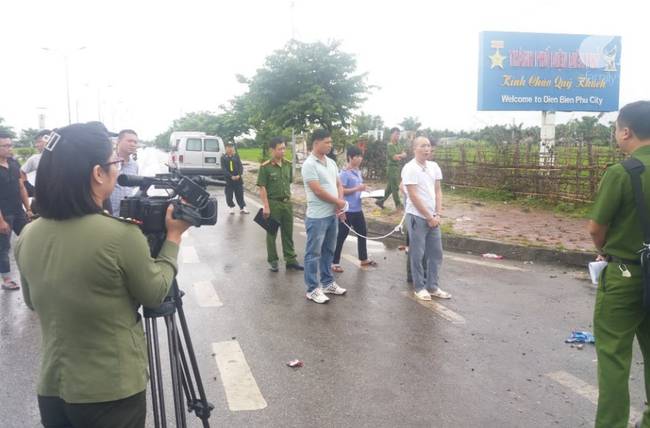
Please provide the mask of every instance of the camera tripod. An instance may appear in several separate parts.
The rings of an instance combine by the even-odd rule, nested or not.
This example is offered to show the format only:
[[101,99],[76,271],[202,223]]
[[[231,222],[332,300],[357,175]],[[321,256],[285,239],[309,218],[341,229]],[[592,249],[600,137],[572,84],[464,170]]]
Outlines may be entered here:
[[[183,428],[187,426],[183,397],[186,401],[187,411],[192,412],[202,421],[203,427],[209,427],[208,419],[214,406],[207,401],[190,336],[189,330],[183,309],[182,298],[184,294],[179,288],[175,277],[170,290],[162,305],[157,308],[143,308],[148,352],[148,358],[154,427],[159,428],[166,428],[167,424],[161,360],[161,351],[159,346],[158,323],[158,318],[163,318],[166,325],[171,378],[176,427]],[[158,253],[165,237],[158,236],[154,237],[148,236],[153,255]],[[181,330],[175,319],[177,315]]]

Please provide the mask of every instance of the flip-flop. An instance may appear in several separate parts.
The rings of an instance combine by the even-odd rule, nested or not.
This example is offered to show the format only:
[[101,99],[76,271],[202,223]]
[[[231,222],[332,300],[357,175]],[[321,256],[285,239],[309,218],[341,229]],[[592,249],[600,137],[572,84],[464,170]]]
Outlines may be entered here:
[[332,265],[332,271],[335,272],[340,273],[344,272],[344,269],[339,265]]
[[2,283],[1,287],[3,290],[12,291],[19,290],[20,288],[16,283],[16,282],[12,280],[12,281]]
[[360,266],[365,267],[376,267],[378,263],[373,260],[368,260],[364,262],[360,262]]

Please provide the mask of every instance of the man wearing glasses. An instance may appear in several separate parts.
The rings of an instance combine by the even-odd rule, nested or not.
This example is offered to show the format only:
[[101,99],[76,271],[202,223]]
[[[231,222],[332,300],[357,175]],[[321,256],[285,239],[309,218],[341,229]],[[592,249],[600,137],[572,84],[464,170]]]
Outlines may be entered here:
[[11,232],[14,231],[18,236],[28,221],[25,210],[28,216],[32,215],[29,206],[29,201],[23,178],[21,174],[19,163],[12,156],[12,145],[11,135],[0,131],[0,275],[2,279],[1,289],[6,290],[18,290],[19,286],[11,277],[9,256]]
[[[116,152],[118,158],[124,162],[117,162],[116,166],[121,167],[120,174],[137,175],[139,171],[136,156],[138,141],[138,137],[135,131],[130,129],[126,129],[119,132],[117,137]],[[137,188],[133,187],[126,187],[116,184],[114,190],[110,196],[111,212],[112,216],[119,216],[120,210],[120,204],[121,200],[134,194]]]

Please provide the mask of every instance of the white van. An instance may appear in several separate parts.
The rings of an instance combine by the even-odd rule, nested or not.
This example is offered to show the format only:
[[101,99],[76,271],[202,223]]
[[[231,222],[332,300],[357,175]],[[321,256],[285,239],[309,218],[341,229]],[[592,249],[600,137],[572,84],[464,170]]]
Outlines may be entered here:
[[202,132],[186,132],[173,132],[170,137],[170,147],[169,168],[170,172],[179,171],[181,174],[190,175],[196,174],[223,177],[220,162],[222,155],[225,154],[225,147],[222,139],[217,136],[209,136]]

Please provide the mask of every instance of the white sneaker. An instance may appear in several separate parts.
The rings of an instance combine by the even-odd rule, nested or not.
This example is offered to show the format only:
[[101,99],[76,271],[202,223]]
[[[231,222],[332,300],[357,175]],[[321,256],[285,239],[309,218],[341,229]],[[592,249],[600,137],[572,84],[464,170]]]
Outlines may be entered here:
[[449,293],[439,288],[438,287],[435,291],[430,293],[430,297],[431,296],[441,299],[451,299],[452,297],[453,296]]
[[414,294],[417,299],[425,301],[429,301],[431,300],[431,296],[427,290],[426,289],[422,289],[422,290],[415,292]]
[[240,214],[248,214],[250,213],[245,207],[240,210]]
[[230,215],[234,215],[235,213],[235,208],[233,207],[229,209],[229,213]]
[[332,282],[331,284],[326,287],[323,288],[323,292],[327,294],[332,294],[341,295],[345,294],[347,290],[346,289],[339,286],[336,282]]
[[328,302],[330,299],[325,295],[320,287],[315,288],[311,293],[306,293],[306,298],[315,302],[316,303],[322,304]]

